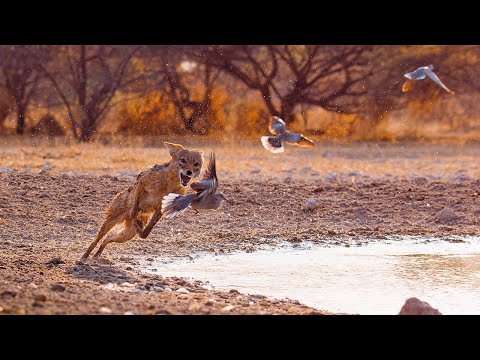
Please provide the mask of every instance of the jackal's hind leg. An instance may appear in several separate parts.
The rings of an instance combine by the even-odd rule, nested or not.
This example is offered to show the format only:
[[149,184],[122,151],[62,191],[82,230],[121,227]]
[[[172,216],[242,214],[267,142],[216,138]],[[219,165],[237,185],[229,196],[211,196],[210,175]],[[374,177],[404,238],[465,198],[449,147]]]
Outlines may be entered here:
[[105,248],[109,243],[114,242],[123,243],[128,241],[133,238],[136,234],[136,232],[131,220],[127,220],[125,223],[125,227],[120,233],[111,235],[104,239],[98,250],[94,256],[95,257],[100,257],[100,256]]

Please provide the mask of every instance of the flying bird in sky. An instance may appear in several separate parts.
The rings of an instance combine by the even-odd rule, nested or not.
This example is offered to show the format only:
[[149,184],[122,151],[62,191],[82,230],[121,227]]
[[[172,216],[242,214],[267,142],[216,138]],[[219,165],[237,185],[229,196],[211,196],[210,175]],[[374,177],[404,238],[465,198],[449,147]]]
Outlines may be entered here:
[[273,153],[279,153],[284,152],[284,148],[283,144],[286,143],[303,147],[311,147],[315,145],[313,141],[309,139],[302,134],[291,132],[286,130],[286,124],[280,117],[274,116],[271,121],[269,125],[269,131],[275,136],[262,136],[261,141],[264,147],[269,151]]
[[195,210],[202,209],[217,209],[223,200],[227,200],[223,193],[215,193],[219,186],[216,171],[215,153],[211,153],[208,167],[204,174],[203,178],[199,181],[193,182],[190,186],[195,193],[183,195],[172,193],[165,196],[162,201],[162,209],[163,217],[167,218],[172,218],[182,213],[190,207]]
[[412,89],[415,83],[414,81],[423,79],[427,76],[443,89],[449,93],[454,95],[454,92],[444,85],[437,75],[433,72],[434,66],[429,64],[428,66],[424,66],[417,69],[415,71],[404,74],[404,75],[408,80],[405,81],[402,87],[402,92],[406,92]]

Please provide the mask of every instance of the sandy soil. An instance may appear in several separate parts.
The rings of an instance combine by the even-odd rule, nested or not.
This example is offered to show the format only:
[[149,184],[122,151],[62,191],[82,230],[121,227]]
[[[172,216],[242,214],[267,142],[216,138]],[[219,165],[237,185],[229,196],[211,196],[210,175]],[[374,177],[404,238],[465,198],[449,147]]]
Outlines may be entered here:
[[216,149],[221,189],[232,201],[215,212],[186,213],[174,219],[159,222],[148,239],[137,238],[125,244],[112,244],[107,247],[101,261],[77,262],[97,232],[107,205],[117,192],[133,183],[136,173],[153,164],[167,161],[169,157],[164,147],[114,146],[110,145],[36,146],[3,144],[0,152],[0,313],[27,314],[122,314],[126,313],[151,314],[329,314],[305,306],[294,300],[272,300],[262,296],[208,290],[199,283],[142,272],[139,265],[158,257],[169,259],[198,256],[199,250],[219,254],[234,251],[252,251],[265,244],[274,246],[284,241],[298,243],[305,241],[349,246],[394,235],[429,235],[451,240],[458,235],[478,235],[480,220],[480,149],[479,145],[387,144],[323,144],[311,149],[289,148],[281,155],[266,153],[258,142],[244,142],[239,149],[228,142],[211,144],[169,139],[207,151]]

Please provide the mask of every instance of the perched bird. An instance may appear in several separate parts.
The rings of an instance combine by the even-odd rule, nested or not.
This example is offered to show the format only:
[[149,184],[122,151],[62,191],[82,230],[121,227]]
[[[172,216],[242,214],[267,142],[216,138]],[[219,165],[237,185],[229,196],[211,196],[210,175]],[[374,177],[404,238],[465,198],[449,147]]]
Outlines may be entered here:
[[264,147],[269,151],[273,153],[280,153],[285,151],[283,146],[284,142],[295,145],[303,147],[309,147],[314,146],[314,142],[306,137],[302,134],[296,133],[291,132],[286,130],[286,124],[281,118],[274,116],[271,121],[269,125],[269,130],[274,136],[262,136],[261,141]]
[[406,92],[413,88],[414,84],[414,81],[423,79],[427,76],[443,89],[449,93],[454,94],[454,92],[447,88],[443,83],[433,71],[434,67],[432,64],[428,66],[421,67],[412,72],[404,74],[407,79],[402,86],[402,92]]
[[199,181],[191,183],[190,187],[196,192],[194,194],[182,195],[171,193],[165,196],[162,201],[162,209],[163,217],[167,218],[172,218],[183,212],[190,207],[195,210],[202,209],[217,209],[223,200],[228,201],[223,193],[216,193],[218,186],[218,180],[216,170],[215,154],[211,152],[208,167],[204,174],[203,178]]

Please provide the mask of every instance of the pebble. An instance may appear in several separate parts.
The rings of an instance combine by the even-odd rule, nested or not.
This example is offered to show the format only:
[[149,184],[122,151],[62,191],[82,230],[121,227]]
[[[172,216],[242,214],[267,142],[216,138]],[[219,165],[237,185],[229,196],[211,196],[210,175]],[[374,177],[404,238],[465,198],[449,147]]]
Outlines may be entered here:
[[42,294],[39,294],[35,296],[34,300],[36,301],[45,302],[47,299],[46,295]]
[[123,314],[126,315],[138,315],[136,312],[132,311],[127,311]]
[[34,283],[33,282],[28,285],[30,288],[36,289],[39,287]]
[[450,209],[446,208],[444,208],[435,215],[435,216],[438,222],[445,223],[456,220],[460,217],[455,212]]
[[306,201],[306,205],[305,205],[307,210],[312,211],[318,208],[319,205],[317,200],[314,198],[308,198]]
[[62,292],[66,290],[65,286],[61,284],[54,284],[51,286],[51,290],[54,291],[58,292]]
[[217,301],[214,299],[208,299],[205,303],[205,305],[210,306],[214,305]]
[[326,180],[332,182],[336,181],[337,179],[337,174],[333,172],[328,174],[325,177]]
[[109,314],[113,313],[112,312],[112,310],[106,307],[102,307],[98,310],[102,313]]
[[232,305],[228,305],[226,306],[221,310],[224,312],[228,312],[234,309],[236,307]]
[[252,174],[257,174],[261,172],[261,169],[260,168],[257,168],[253,169],[249,172]]
[[176,292],[183,294],[188,294],[191,292],[186,289],[182,287],[182,288],[177,289]]
[[291,183],[293,179],[293,176],[290,174],[289,174],[285,177],[284,182],[285,183]]

